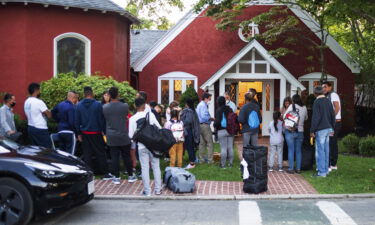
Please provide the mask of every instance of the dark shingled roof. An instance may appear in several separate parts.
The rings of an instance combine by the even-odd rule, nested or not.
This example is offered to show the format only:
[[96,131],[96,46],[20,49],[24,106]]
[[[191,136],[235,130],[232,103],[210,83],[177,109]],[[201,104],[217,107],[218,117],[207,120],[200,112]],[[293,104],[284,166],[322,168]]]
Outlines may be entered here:
[[87,9],[105,11],[118,13],[123,16],[130,20],[132,23],[136,23],[137,24],[141,22],[134,16],[124,9],[119,6],[113,2],[109,0],[0,0],[0,2],[7,3],[5,2],[26,3],[33,3],[47,5],[53,5]]
[[131,33],[131,64],[132,66],[137,59],[138,59],[148,50],[159,40],[164,36],[167,31],[163,30],[132,30]]

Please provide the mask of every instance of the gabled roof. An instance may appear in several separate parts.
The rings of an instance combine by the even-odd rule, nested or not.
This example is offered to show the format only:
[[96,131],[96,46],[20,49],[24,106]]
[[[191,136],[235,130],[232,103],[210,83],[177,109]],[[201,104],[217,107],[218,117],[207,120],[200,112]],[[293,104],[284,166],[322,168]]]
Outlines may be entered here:
[[131,61],[131,66],[133,66],[134,62],[140,57],[157,42],[160,38],[164,36],[167,32],[166,30],[132,30],[130,33],[131,42],[130,46],[131,50],[131,56],[130,63]]
[[272,56],[268,53],[268,52],[258,41],[254,39],[243,48],[231,59],[208,80],[201,86],[202,89],[206,89],[208,87],[212,85],[219,79],[233,66],[239,61],[250,51],[254,48],[260,53],[263,58],[267,61],[283,76],[284,76],[287,81],[294,86],[302,90],[306,89],[287,69]]
[[0,2],[7,3],[7,2],[24,3],[24,4],[31,3],[47,5],[54,5],[59,6],[79,8],[91,10],[99,10],[104,12],[108,11],[109,12],[116,12],[130,20],[132,23],[139,24],[140,22],[138,18],[137,18],[127,11],[113,2],[109,0],[0,0]]
[[[175,26],[171,28],[165,36],[155,43],[155,45],[147,51],[133,63],[133,67],[136,72],[141,72],[146,65],[151,61],[183,31],[187,27],[200,15],[192,11],[188,12]],[[360,66],[343,48],[331,35],[328,35],[327,41],[327,45],[331,50],[347,67],[351,69],[352,73],[360,73]],[[293,13],[309,28],[317,37],[321,39],[321,35],[320,35],[318,23],[304,10],[289,6]],[[250,7],[254,5],[281,5],[272,0],[257,0],[259,1],[254,1],[248,6]]]

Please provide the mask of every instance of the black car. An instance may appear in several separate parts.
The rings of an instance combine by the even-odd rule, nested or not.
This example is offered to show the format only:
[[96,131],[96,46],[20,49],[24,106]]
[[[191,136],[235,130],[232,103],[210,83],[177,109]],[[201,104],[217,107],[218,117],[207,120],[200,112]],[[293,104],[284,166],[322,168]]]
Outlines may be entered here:
[[83,204],[94,198],[94,178],[93,174],[83,161],[76,157],[65,152],[34,146],[22,146],[6,138],[0,137],[0,224],[10,225],[13,224],[26,224],[32,219],[34,215],[43,215],[50,214],[75,206]]

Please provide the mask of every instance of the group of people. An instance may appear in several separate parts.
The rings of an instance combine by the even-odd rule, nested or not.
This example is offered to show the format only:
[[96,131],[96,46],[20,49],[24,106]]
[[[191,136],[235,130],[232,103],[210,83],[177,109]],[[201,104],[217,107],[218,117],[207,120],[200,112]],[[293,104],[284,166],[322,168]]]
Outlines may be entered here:
[[[147,92],[138,92],[135,102],[136,113],[132,116],[129,110],[129,105],[120,99],[118,87],[112,87],[104,93],[102,102],[97,101],[91,87],[85,87],[83,91],[85,97],[79,102],[79,95],[73,91],[68,91],[66,100],[60,103],[50,111],[44,102],[40,98],[41,91],[39,83],[31,83],[28,88],[29,96],[25,102],[24,109],[28,123],[28,134],[33,144],[48,148],[52,148],[52,142],[48,131],[47,118],[52,118],[58,122],[60,149],[70,152],[76,139],[82,143],[83,157],[88,166],[103,175],[103,179],[110,180],[115,184],[120,184],[120,158],[123,158],[129,182],[134,182],[138,179],[135,173],[135,169],[139,160],[141,166],[144,189],[143,195],[151,195],[149,170],[150,164],[154,173],[155,185],[154,194],[161,194],[161,182],[160,159],[156,157],[141,143],[136,143],[131,140],[137,130],[137,121],[148,116],[151,124],[171,130],[177,143],[169,150],[170,166],[182,167],[184,150],[188,152],[189,164],[184,168],[189,169],[195,168],[196,163],[213,163],[213,134],[216,134],[221,150],[220,168],[232,167],[234,156],[233,147],[235,134],[234,127],[242,127],[241,132],[244,145],[257,145],[259,130],[262,120],[260,105],[257,101],[257,93],[255,89],[250,89],[245,95],[246,104],[241,108],[237,117],[237,106],[232,102],[228,93],[218,97],[215,117],[211,116],[209,111],[212,95],[205,91],[197,107],[192,99],[188,98],[184,108],[180,108],[179,103],[174,100],[165,111],[165,115],[161,115],[162,107],[153,102],[147,103]],[[341,103],[338,95],[332,91],[332,86],[328,81],[321,86],[315,87],[314,92],[317,98],[314,103],[310,132],[310,136],[316,139],[316,146],[317,176],[326,177],[331,169],[337,169],[337,159],[338,155],[337,138],[341,125]],[[307,109],[303,104],[300,96],[296,94],[291,98],[286,98],[280,111],[274,112],[273,119],[268,126],[270,134],[270,146],[269,171],[273,170],[275,154],[278,155],[278,170],[282,171],[284,139],[288,149],[289,173],[301,172],[302,145],[304,138],[304,124],[308,117]],[[16,140],[22,135],[16,130],[12,108],[16,105],[15,96],[11,94],[4,94],[4,104],[0,109],[0,135]],[[109,149],[112,167],[111,172],[107,164],[106,145]],[[290,126],[290,121],[294,114],[294,126]],[[216,131],[212,133],[211,122]],[[195,148],[199,149],[197,159]]]
[[[315,139],[317,173],[313,176],[318,177],[325,177],[333,170],[337,170],[338,150],[337,140],[341,127],[341,103],[338,94],[334,92],[331,82],[324,82],[322,86],[316,86],[314,89],[315,100],[312,108],[312,114],[310,130],[311,145]],[[289,164],[288,173],[301,173],[302,151],[302,147],[305,140],[304,129],[305,122],[308,118],[308,111],[302,102],[301,96],[296,94],[291,97],[284,98],[283,106],[280,111],[274,112],[273,116],[273,120],[268,126],[270,133],[270,149],[269,170],[273,171],[275,154],[277,154],[278,162],[278,170],[282,171],[284,140],[288,151],[288,160]],[[295,126],[290,126],[291,122],[294,118]]]

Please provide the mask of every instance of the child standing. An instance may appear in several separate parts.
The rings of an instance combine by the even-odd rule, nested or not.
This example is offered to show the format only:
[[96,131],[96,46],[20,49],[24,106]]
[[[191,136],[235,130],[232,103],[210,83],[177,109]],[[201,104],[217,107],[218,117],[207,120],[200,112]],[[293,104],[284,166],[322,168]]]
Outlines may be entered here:
[[166,122],[165,127],[165,128],[170,130],[172,131],[177,143],[174,145],[172,147],[169,151],[170,159],[170,167],[175,167],[176,163],[176,157],[177,159],[177,166],[181,168],[182,166],[183,155],[184,131],[183,133],[184,129],[183,123],[179,118],[179,111],[174,109],[170,112],[171,118],[170,120]]
[[273,113],[273,121],[271,121],[268,128],[270,133],[270,148],[269,167],[269,171],[272,172],[274,164],[275,154],[277,151],[278,163],[278,171],[280,172],[284,171],[282,170],[283,154],[283,146],[284,142],[283,133],[283,124],[281,120],[281,112],[277,111]]

